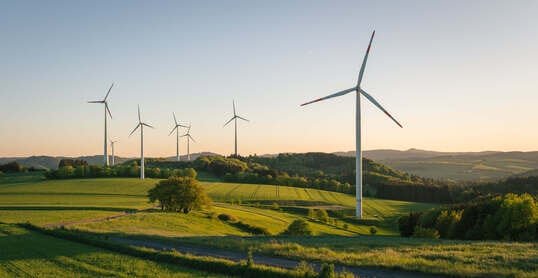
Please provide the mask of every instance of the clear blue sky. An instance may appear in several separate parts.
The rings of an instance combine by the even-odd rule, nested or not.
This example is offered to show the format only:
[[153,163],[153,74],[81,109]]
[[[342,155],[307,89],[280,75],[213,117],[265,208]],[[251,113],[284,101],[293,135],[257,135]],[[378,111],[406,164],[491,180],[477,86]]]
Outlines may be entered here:
[[512,150],[538,150],[536,104],[538,100],[538,1],[114,1],[0,1],[0,31],[2,35],[0,57],[0,156],[51,155],[85,155],[102,153],[103,108],[84,102],[102,98],[111,82],[117,83],[110,96],[110,107],[114,117],[110,129],[111,136],[119,140],[116,153],[123,156],[136,156],[139,148],[138,136],[126,137],[136,124],[136,105],[141,103],[143,119],[158,128],[145,132],[146,154],[150,156],[169,156],[175,153],[175,138],[167,136],[172,124],[172,110],[182,120],[192,122],[192,135],[197,141],[191,151],[211,151],[228,154],[233,152],[233,127],[222,128],[232,113],[232,99],[236,100],[239,113],[252,121],[239,126],[239,150],[241,154],[316,151],[332,152],[354,149],[354,97],[350,95],[300,108],[300,103],[350,87],[354,84],[372,29],[376,34],[362,85],[405,125],[401,130],[370,104],[363,102],[365,148],[417,148],[448,151]]

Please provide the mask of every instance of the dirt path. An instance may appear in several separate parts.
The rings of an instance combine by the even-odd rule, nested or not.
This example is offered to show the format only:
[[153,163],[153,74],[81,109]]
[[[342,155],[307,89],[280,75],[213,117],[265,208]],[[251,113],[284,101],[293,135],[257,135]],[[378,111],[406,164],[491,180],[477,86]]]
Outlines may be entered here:
[[[234,251],[220,250],[213,249],[180,244],[174,244],[151,241],[122,238],[111,238],[112,241],[131,245],[159,250],[170,249],[174,249],[182,253],[188,253],[193,255],[213,257],[226,259],[238,262],[247,259],[247,254]],[[429,275],[420,273],[391,270],[335,265],[335,269],[338,273],[344,270],[358,276],[363,277],[392,278],[410,278],[443,277],[441,276]],[[299,262],[294,260],[254,254],[253,257],[255,263],[258,264],[283,268],[290,269],[295,269]],[[309,262],[317,272],[321,268],[321,264],[317,262]]]
[[153,209],[160,207],[158,206],[155,206],[151,207],[138,210],[128,211],[113,215],[104,217],[89,219],[78,220],[53,223],[49,223],[41,225],[43,227],[52,227],[52,228],[71,225],[93,223],[105,221],[122,217],[135,214],[141,212],[147,211]]

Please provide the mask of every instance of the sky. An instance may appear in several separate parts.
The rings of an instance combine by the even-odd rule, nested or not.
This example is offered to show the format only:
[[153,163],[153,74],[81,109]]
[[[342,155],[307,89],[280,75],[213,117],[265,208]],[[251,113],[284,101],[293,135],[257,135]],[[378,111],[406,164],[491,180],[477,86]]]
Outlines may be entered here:
[[[538,138],[536,106],[538,99],[538,1],[23,1],[0,0],[0,156],[56,155],[71,156],[103,154],[103,106],[85,102],[102,99],[111,83],[115,83],[108,100],[112,114],[108,134],[117,141],[116,155],[133,157],[139,154],[140,142],[138,133],[128,136],[137,123],[137,104],[141,106],[143,120],[156,128],[144,130],[145,156],[175,156],[175,136],[167,136],[173,126],[172,111],[181,120],[192,124],[191,134],[196,141],[191,144],[191,152],[210,151],[223,154],[233,153],[233,125],[222,127],[232,115],[232,100],[236,101],[238,114],[251,121],[237,123],[240,155],[313,151],[330,152],[355,150],[355,96],[351,94],[302,107],[298,104],[354,86],[371,32],[377,30],[361,85],[404,125],[402,130],[363,97],[362,101],[363,149],[404,149],[414,148],[443,151],[521,151],[538,150]],[[180,141],[180,152],[185,154],[186,142]]]

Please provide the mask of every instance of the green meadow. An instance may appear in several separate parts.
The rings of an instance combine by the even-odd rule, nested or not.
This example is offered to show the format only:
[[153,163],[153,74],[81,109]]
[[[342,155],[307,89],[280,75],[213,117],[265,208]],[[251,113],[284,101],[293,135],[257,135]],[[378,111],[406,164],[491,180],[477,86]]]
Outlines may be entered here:
[[[129,178],[79,179],[69,180],[44,180],[37,175],[2,175],[0,179],[0,219],[1,225],[0,242],[2,240],[0,276],[15,277],[23,275],[48,277],[59,276],[79,277],[100,276],[137,276],[188,277],[213,276],[174,265],[147,261],[81,244],[76,244],[28,231],[12,224],[28,222],[37,225],[65,223],[67,229],[90,233],[102,238],[133,238],[172,244],[178,243],[214,249],[232,250],[243,254],[252,249],[254,253],[299,260],[330,262],[345,266],[382,268],[461,277],[538,277],[538,244],[530,243],[431,240],[398,237],[397,218],[412,211],[426,210],[439,205],[431,204],[364,198],[364,213],[367,220],[359,221],[347,216],[354,211],[354,196],[328,191],[281,186],[225,183],[208,181],[201,182],[214,203],[210,208],[185,214],[179,213],[166,213],[153,209],[108,220],[98,218],[151,207],[146,196],[147,192],[158,180],[154,179],[141,180]],[[314,232],[314,236],[296,237],[278,235],[295,219],[305,219]],[[273,236],[255,236],[240,226],[217,219],[219,214],[227,214],[246,224],[266,229]],[[328,222],[317,221],[308,217],[308,209],[327,209],[333,220]],[[370,235],[370,226],[376,226],[377,235]]]
[[0,224],[0,277],[186,277],[225,277],[225,276],[188,269],[174,264],[158,263],[120,254],[86,245],[63,240],[40,234],[9,224]]

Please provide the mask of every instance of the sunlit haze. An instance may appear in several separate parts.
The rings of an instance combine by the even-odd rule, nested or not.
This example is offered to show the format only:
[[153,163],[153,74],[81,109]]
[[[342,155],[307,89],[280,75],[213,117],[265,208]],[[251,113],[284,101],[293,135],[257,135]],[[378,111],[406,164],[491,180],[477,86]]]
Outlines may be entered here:
[[[538,1],[168,1],[1,1],[0,6],[0,31],[2,35],[0,78],[0,156],[59,155],[73,156],[103,154],[103,107],[86,101],[102,99],[111,83],[115,82],[109,103],[113,118],[110,122],[109,137],[118,140],[115,155],[133,157],[139,154],[139,133],[128,136],[137,123],[137,104],[141,107],[142,119],[157,128],[144,130],[145,156],[175,156],[175,137],[168,135],[173,126],[172,111],[183,122],[193,123],[191,133],[196,142],[191,144],[191,152],[209,151],[224,154],[233,153],[233,125],[222,127],[232,115],[232,99],[236,101],[237,113],[251,122],[238,122],[238,142],[240,155],[311,151],[333,152],[355,150],[355,98],[353,94],[301,107],[301,103],[354,86],[371,32],[376,31],[362,86],[403,124],[403,130],[363,98],[363,149],[402,149],[414,148],[443,151],[538,150],[536,103],[538,99]],[[185,153],[186,143],[181,143],[180,152]]]

